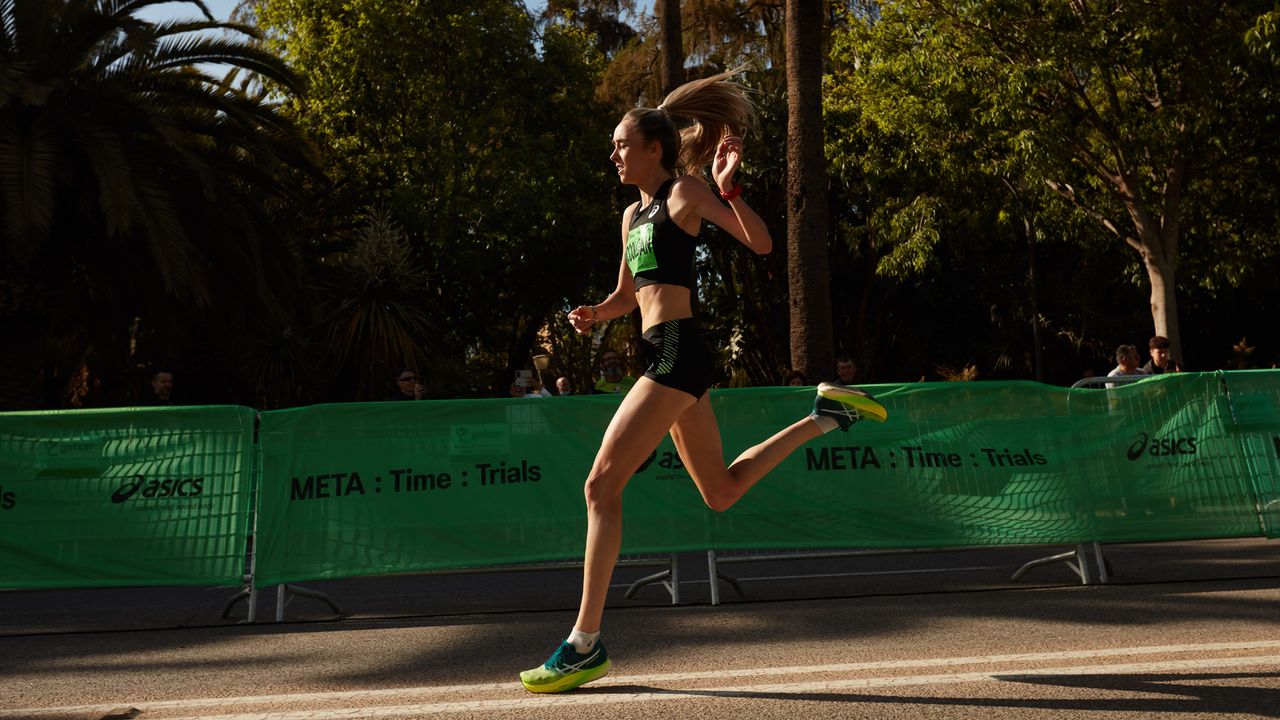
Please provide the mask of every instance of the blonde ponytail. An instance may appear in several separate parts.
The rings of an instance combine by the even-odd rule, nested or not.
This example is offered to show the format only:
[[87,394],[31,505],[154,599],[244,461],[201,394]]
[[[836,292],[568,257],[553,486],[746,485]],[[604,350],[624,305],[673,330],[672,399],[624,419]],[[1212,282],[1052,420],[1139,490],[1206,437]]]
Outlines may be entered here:
[[744,86],[727,80],[741,72],[740,68],[708,78],[692,81],[678,87],[665,97],[661,105],[674,118],[694,121],[680,129],[680,147],[678,165],[686,174],[695,174],[712,161],[723,137],[727,134],[743,136],[755,125],[755,110]]
[[629,111],[626,116],[634,121],[647,141],[659,140],[663,148],[662,164],[669,171],[680,174],[696,174],[713,160],[722,138],[727,134],[743,136],[755,125],[755,110],[745,87],[727,79],[742,72],[739,68],[715,76],[686,83],[669,93],[656,109],[639,108]]

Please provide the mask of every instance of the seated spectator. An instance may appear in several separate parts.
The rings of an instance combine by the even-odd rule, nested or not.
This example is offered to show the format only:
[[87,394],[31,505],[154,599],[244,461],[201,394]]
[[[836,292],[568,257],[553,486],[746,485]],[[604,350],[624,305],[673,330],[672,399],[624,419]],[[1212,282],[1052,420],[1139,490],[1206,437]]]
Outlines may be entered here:
[[535,377],[530,378],[530,385],[526,391],[524,397],[531,398],[552,397],[551,393],[543,385],[539,378]]
[[1156,335],[1149,340],[1149,353],[1151,358],[1141,370],[1148,374],[1160,374],[1168,372],[1176,372],[1181,370],[1180,366],[1172,359],[1170,348],[1170,342],[1167,337]]
[[594,390],[595,394],[602,394],[627,393],[635,384],[638,379],[624,374],[621,358],[617,352],[606,347],[601,355],[600,366],[602,377],[595,383]]
[[[1118,365],[1108,373],[1108,377],[1144,375],[1148,374],[1139,367],[1140,358],[1136,346],[1129,344],[1124,344],[1117,347],[1115,355]],[[1115,387],[1116,383],[1108,383],[1106,387],[1111,388]]]
[[169,369],[159,369],[153,373],[150,379],[151,394],[147,401],[147,405],[160,406],[174,404],[172,396],[174,388],[174,375]]
[[798,370],[792,370],[786,375],[784,382],[784,386],[807,386],[808,384],[802,372]]
[[386,399],[390,401],[408,401],[425,399],[425,386],[420,382],[417,374],[413,369],[403,368],[397,375],[397,390]]
[[570,396],[574,394],[570,379],[566,376],[561,376],[556,380],[557,396]]
[[851,386],[855,384],[858,371],[858,367],[855,361],[850,356],[842,356],[836,359],[836,381],[844,385]]

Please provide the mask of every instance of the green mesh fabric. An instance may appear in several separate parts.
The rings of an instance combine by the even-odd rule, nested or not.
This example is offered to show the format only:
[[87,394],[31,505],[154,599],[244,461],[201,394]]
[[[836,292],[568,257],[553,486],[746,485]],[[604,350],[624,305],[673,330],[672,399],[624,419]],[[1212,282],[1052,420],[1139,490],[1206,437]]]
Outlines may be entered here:
[[[726,513],[708,511],[668,437],[642,464],[624,494],[624,555],[730,548],[917,547],[1136,541],[1254,536],[1276,531],[1276,437],[1280,437],[1280,415],[1275,402],[1280,372],[1172,374],[1113,389],[1072,390],[1026,382],[925,383],[869,387],[890,412],[888,423],[859,422],[848,432],[832,432],[799,449]],[[585,526],[582,485],[619,398],[601,396],[532,400],[495,400],[324,406],[263,413],[263,461],[258,580],[263,585],[307,579],[581,558]],[[815,395],[806,387],[713,390],[712,404],[721,426],[726,461],[809,413]],[[1254,397],[1247,423],[1232,406],[1244,396]]]
[[163,585],[227,585],[240,583],[244,576],[253,454],[254,410],[238,407],[158,408],[0,414],[0,588],[46,588]]

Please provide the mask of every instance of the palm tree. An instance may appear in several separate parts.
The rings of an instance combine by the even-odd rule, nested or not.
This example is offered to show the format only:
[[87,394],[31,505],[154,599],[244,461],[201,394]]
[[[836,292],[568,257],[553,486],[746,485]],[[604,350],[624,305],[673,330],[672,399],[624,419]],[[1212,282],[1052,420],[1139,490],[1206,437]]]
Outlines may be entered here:
[[786,0],[786,38],[788,117],[787,160],[787,219],[791,366],[810,377],[827,377],[834,367],[831,306],[827,250],[828,179],[825,164],[821,92],[823,4],[809,0]]
[[661,75],[662,95],[666,95],[684,82],[684,58],[682,34],[681,0],[655,0],[654,11],[658,18],[661,30]]
[[389,391],[389,379],[403,367],[410,367],[424,374],[429,357],[427,347],[437,345],[438,332],[423,298],[432,288],[426,271],[416,264],[407,238],[386,207],[370,211],[366,226],[357,230],[349,252],[332,259],[333,266],[320,273],[318,293],[320,308],[319,329],[332,356],[336,376],[347,381],[357,400],[383,400]]
[[[262,88],[234,87],[235,73],[248,72],[275,88],[298,91],[298,82],[282,61],[259,46],[253,28],[215,21],[201,0],[182,0],[202,13],[206,19],[152,23],[137,16],[142,9],[174,0],[0,0],[0,321],[32,333],[22,351],[26,363],[0,360],[0,388],[6,373],[32,372],[41,359],[45,339],[59,333],[83,349],[96,344],[98,357],[125,358],[124,341],[134,320],[196,308],[278,315],[287,312],[281,298],[300,286],[291,252],[272,219],[272,208],[291,199],[299,176],[317,176],[314,152]],[[214,78],[204,67],[230,67],[227,78]],[[25,299],[25,304],[6,302],[5,289]]]

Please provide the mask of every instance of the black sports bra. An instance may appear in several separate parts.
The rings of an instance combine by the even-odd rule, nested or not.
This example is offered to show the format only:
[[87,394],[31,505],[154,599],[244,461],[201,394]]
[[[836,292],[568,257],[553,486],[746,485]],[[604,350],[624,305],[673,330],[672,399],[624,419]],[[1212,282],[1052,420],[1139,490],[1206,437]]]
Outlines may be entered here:
[[674,178],[662,184],[650,204],[642,207],[638,205],[633,214],[626,242],[625,257],[637,290],[651,284],[671,284],[693,289],[695,285],[694,253],[698,238],[683,231],[669,215],[667,209],[667,201]]

